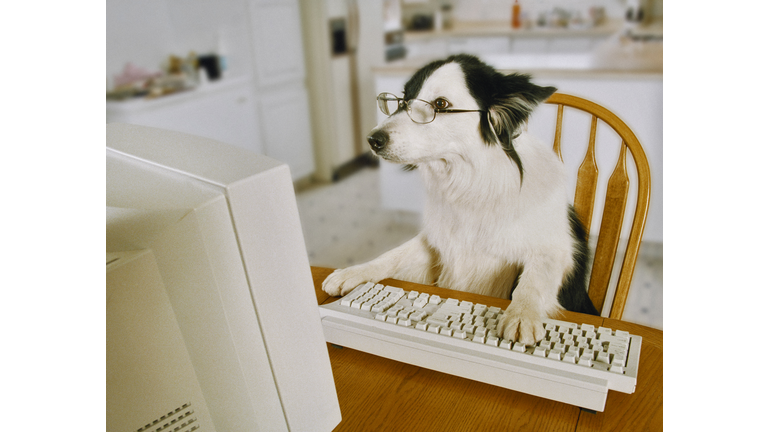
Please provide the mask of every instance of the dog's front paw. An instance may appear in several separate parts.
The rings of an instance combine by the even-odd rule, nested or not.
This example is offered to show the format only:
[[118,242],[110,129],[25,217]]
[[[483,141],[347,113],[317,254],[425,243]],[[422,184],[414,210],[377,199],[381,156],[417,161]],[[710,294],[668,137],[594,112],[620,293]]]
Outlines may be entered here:
[[369,282],[378,282],[378,280],[374,280],[369,273],[365,269],[364,265],[360,265],[342,269],[337,269],[326,278],[322,284],[322,289],[331,296],[342,296],[346,294],[362,283]]
[[546,333],[542,321],[543,317],[539,317],[533,314],[525,314],[512,311],[508,308],[503,315],[497,327],[497,333],[504,338],[514,342],[518,342],[530,346],[543,339]]

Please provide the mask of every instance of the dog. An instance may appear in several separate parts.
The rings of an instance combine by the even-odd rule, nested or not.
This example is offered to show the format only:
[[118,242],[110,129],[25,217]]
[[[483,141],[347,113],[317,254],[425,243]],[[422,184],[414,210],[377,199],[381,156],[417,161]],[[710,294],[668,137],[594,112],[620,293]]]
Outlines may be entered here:
[[378,95],[379,105],[388,117],[370,132],[368,140],[374,153],[385,160],[419,171],[427,191],[422,230],[415,238],[369,262],[334,271],[323,282],[323,290],[334,296],[346,294],[360,284],[392,278],[503,298],[512,298],[497,326],[497,334],[506,339],[532,346],[546,335],[541,321],[563,309],[599,315],[587,294],[586,287],[588,253],[586,232],[567,197],[565,168],[553,150],[526,132],[527,121],[534,108],[557,90],[553,87],[541,87],[532,83],[529,75],[515,73],[504,75],[473,56],[461,54],[432,62],[416,72],[405,85],[402,98],[389,94]]

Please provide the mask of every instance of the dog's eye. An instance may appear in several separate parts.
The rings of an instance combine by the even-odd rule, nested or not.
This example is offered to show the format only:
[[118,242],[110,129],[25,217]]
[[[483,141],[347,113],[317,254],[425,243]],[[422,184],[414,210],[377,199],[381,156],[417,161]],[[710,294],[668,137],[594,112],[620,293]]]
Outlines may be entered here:
[[451,104],[447,100],[443,98],[438,98],[440,99],[435,100],[434,104],[436,108],[441,109],[447,109]]

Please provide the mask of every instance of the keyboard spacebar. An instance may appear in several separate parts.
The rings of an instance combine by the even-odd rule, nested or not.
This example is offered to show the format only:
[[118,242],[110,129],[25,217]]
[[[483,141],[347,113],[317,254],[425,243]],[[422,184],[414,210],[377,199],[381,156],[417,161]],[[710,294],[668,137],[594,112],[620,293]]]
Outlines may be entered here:
[[603,410],[609,382],[598,378],[573,374],[534,363],[521,361],[483,352],[478,352],[458,345],[468,342],[414,330],[408,332],[388,330],[390,324],[375,322],[364,324],[332,316],[322,317],[326,341],[394,360],[454,375],[599,411]]

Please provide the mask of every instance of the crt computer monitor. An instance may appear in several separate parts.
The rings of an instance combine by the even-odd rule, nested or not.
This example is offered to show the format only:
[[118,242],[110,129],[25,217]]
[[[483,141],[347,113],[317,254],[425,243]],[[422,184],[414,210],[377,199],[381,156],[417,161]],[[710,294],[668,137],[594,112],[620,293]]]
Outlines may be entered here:
[[322,330],[289,169],[285,164],[242,149],[195,136],[134,125],[107,124],[106,151],[107,431],[331,431],[341,419],[330,363]]

